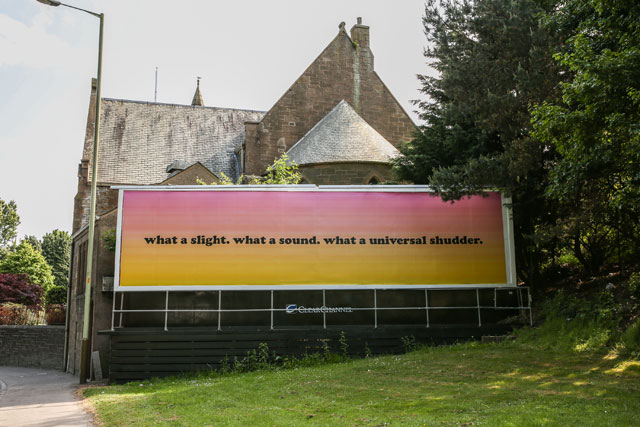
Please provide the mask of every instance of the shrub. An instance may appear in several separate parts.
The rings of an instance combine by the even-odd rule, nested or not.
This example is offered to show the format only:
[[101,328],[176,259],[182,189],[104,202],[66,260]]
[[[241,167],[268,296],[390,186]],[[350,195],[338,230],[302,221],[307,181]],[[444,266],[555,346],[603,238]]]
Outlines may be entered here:
[[9,303],[22,304],[30,306],[39,306],[42,302],[43,289],[38,285],[31,283],[28,275],[24,274],[0,273],[0,304],[5,303]]
[[20,325],[39,324],[41,319],[40,316],[41,310],[41,306],[27,306],[21,304],[7,303],[0,305],[0,325]]
[[116,243],[117,237],[116,230],[117,229],[113,228],[103,232],[101,238],[103,243],[103,247],[107,250],[111,252],[115,252],[116,247]]
[[66,312],[66,308],[64,304],[51,304],[46,306],[45,311],[46,324],[50,325],[57,325],[65,323]]
[[632,273],[629,279],[629,289],[632,296],[638,299],[640,299],[640,273]]
[[47,305],[54,304],[63,304],[66,302],[67,294],[67,288],[64,286],[53,285],[52,287],[48,288],[45,294],[45,300]]
[[640,352],[640,317],[626,330],[622,336],[622,340],[624,344],[626,349],[631,352]]
[[41,253],[37,251],[29,244],[23,240],[14,250],[8,253],[0,263],[0,273],[28,274],[30,282],[37,284],[46,289],[54,284],[54,279],[51,268]]

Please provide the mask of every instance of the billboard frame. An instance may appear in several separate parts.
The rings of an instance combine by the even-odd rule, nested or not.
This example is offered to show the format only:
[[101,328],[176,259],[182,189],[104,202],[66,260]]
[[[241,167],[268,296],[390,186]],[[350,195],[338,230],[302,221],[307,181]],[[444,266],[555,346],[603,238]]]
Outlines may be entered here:
[[[118,190],[118,205],[116,237],[114,283],[114,292],[151,292],[168,291],[172,292],[189,291],[263,291],[294,290],[299,291],[310,290],[353,290],[426,289],[460,289],[493,288],[513,288],[517,286],[517,280],[515,260],[514,234],[512,204],[511,198],[501,193],[501,204],[506,274],[506,283],[467,284],[463,283],[457,284],[328,284],[298,285],[186,285],[177,287],[172,285],[146,286],[120,286],[120,278],[123,205],[124,193],[129,190],[151,192],[159,191],[204,192],[210,191],[219,192],[231,191],[236,192],[352,192],[434,193],[428,186],[416,185],[317,185],[309,184],[307,185],[228,185],[205,186],[201,185],[175,186],[112,186],[111,189]],[[487,189],[487,192],[498,192]]]

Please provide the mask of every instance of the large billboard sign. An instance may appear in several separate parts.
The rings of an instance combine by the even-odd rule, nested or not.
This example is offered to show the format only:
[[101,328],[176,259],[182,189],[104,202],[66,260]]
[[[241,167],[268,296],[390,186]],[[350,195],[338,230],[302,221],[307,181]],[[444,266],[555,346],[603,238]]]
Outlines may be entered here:
[[424,186],[303,186],[259,186],[119,187],[119,205],[117,235],[115,283],[116,291],[179,290],[350,289],[389,288],[515,286],[515,272],[511,216],[508,201],[495,191],[454,202],[444,202]]

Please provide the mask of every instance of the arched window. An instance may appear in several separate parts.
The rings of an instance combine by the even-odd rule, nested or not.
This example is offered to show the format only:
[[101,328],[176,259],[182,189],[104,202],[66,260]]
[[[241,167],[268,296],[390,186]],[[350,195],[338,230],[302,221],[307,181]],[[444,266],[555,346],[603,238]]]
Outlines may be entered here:
[[369,185],[374,185],[379,184],[379,181],[377,177],[376,176],[372,176],[367,183]]

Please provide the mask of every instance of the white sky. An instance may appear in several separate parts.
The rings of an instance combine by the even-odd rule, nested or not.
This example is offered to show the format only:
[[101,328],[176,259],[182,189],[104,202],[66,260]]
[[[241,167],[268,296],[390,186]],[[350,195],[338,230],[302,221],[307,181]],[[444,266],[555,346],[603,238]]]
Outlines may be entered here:
[[[105,14],[102,97],[154,101],[154,68],[158,67],[158,103],[190,104],[195,88],[196,75],[202,77],[201,89],[206,106],[268,110],[334,37],[342,20],[349,30],[359,15],[369,27],[376,70],[391,91],[417,123],[410,100],[420,97],[416,74],[428,72],[422,53],[425,40],[422,29],[423,0],[324,0],[320,1],[286,0],[172,0],[67,0],[69,4]],[[77,169],[81,156],[87,116],[91,77],[95,76],[97,67],[98,19],[82,12],[63,7],[50,7],[31,0],[0,0],[0,199],[16,200],[21,221],[19,237],[32,234],[39,237],[56,228],[70,232],[77,184]]]

